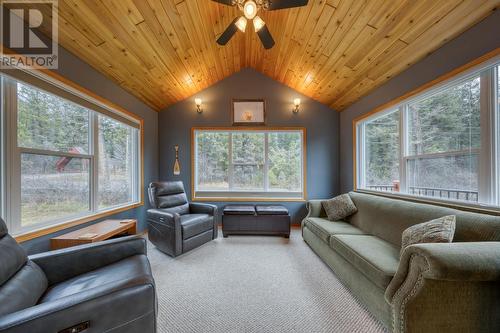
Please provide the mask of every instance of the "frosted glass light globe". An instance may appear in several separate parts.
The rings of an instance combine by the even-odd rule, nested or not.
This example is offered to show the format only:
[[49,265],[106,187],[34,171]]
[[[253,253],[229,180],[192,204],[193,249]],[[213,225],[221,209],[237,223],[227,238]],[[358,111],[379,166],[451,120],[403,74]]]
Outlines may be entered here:
[[246,1],[243,7],[243,11],[245,16],[248,20],[252,20],[255,16],[257,13],[257,6],[255,2],[251,0],[247,1]]
[[241,16],[236,22],[235,24],[240,31],[245,32],[247,23],[247,19],[245,17]]
[[253,23],[255,31],[256,32],[260,31],[265,24],[265,22],[258,16],[256,16],[253,21]]

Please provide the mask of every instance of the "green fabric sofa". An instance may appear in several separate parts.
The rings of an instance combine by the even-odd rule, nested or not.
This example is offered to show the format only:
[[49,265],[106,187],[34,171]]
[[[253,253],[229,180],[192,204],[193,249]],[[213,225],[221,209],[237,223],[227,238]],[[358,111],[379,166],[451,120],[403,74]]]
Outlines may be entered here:
[[[311,200],[307,202],[308,214],[302,222],[302,234],[305,241],[335,273],[338,277],[367,308],[370,312],[389,328],[396,332],[500,332],[500,216],[482,214],[357,192],[349,192],[350,196],[359,211],[344,221],[328,221],[320,200]],[[421,244],[409,246],[400,257],[401,238],[403,230],[412,225],[428,221],[447,215],[456,215],[456,229],[453,243]]]

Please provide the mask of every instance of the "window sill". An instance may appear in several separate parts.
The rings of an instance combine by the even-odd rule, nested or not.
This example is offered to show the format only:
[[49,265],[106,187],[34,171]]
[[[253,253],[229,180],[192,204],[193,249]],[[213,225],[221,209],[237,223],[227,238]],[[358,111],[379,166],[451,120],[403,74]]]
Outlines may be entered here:
[[248,193],[234,194],[236,195],[226,192],[223,194],[218,194],[214,193],[211,195],[195,195],[191,198],[193,201],[216,202],[280,202],[305,202],[306,200],[305,196],[301,194],[296,196],[265,196],[264,194],[260,195],[248,195]]
[[233,191],[209,190],[197,190],[193,192],[192,201],[217,202],[306,202],[305,194],[300,191],[290,192],[292,191],[253,191],[243,190],[239,191],[237,190]]
[[364,189],[355,189],[354,191],[356,192],[369,194],[396,199],[409,201],[419,203],[430,204],[444,207],[478,213],[488,214],[493,215],[500,216],[500,207],[490,206],[486,205],[469,203],[464,201],[455,201],[439,199],[430,197],[418,196],[407,194],[402,193],[388,192],[376,191]]
[[25,242],[33,239],[47,235],[72,227],[86,223],[112,215],[120,213],[125,211],[143,206],[145,202],[140,202],[131,204],[124,206],[115,208],[105,211],[70,220],[56,225],[50,226],[44,226],[44,227],[19,234],[13,235],[14,239],[19,243]]
[[240,197],[193,197],[191,201],[198,202],[306,202],[306,198],[273,198],[251,197],[246,197],[248,198]]

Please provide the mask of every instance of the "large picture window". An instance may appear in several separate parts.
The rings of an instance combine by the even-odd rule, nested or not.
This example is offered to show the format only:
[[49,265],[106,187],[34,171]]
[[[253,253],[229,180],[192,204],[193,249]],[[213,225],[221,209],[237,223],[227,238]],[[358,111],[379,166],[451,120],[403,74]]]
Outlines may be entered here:
[[356,180],[358,189],[387,192],[414,196],[427,197],[434,200],[459,201],[475,205],[500,206],[498,175],[500,164],[500,149],[498,139],[500,135],[498,91],[500,78],[498,64],[492,61],[408,99],[397,105],[356,122]]
[[194,193],[194,199],[220,200],[243,199],[303,200],[304,196],[305,140],[305,129],[204,129],[193,129],[193,161],[195,166],[193,175]]
[[134,204],[140,202],[139,139],[140,124],[129,121],[124,122],[108,113],[104,114],[34,85],[4,75],[0,77],[2,96],[2,215],[8,223],[12,234],[18,234],[66,222]]

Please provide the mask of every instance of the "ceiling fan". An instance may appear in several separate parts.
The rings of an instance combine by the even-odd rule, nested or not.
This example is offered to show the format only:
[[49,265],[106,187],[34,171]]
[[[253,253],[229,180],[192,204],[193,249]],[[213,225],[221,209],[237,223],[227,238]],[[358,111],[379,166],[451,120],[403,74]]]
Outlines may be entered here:
[[269,49],[273,47],[275,43],[271,34],[265,23],[257,14],[260,9],[267,10],[277,10],[303,6],[307,5],[308,0],[213,0],[215,2],[230,6],[236,6],[243,12],[243,16],[235,18],[231,24],[226,29],[217,40],[218,45],[226,45],[236,32],[238,29],[243,32],[245,32],[248,20],[253,21],[254,29],[263,45],[265,49]]

